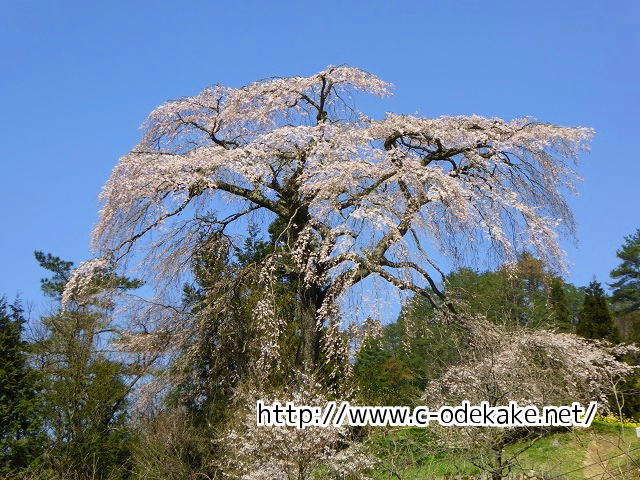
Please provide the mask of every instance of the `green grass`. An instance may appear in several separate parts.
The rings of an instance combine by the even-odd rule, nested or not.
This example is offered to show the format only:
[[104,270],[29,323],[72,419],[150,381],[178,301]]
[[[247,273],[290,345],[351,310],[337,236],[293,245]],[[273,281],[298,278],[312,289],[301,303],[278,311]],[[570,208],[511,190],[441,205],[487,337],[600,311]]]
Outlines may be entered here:
[[[585,480],[591,477],[598,478],[604,477],[609,479],[640,478],[640,439],[636,438],[635,427],[623,427],[610,423],[594,422],[589,429],[577,428],[569,431],[558,431],[540,439],[518,457],[518,464],[512,472],[535,472],[539,475],[543,474],[548,478],[572,480]],[[449,451],[434,453],[434,444],[427,429],[410,428],[384,432],[372,430],[370,437],[372,447],[382,461],[372,477],[377,480],[393,479],[414,480],[454,478],[458,475],[472,475],[480,472],[467,459],[463,452]],[[521,449],[524,444],[517,444],[508,449],[507,453]]]

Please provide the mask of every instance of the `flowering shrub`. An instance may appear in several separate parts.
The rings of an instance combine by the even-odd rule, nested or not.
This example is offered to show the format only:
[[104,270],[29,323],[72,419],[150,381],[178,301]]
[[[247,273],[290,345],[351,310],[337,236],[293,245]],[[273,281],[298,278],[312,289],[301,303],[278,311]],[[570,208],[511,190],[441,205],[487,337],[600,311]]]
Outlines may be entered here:
[[464,400],[475,402],[488,401],[490,405],[506,405],[510,401],[516,401],[521,405],[534,405],[539,406],[570,403],[575,401],[585,403],[596,400],[602,412],[609,412],[608,396],[611,392],[615,382],[633,371],[633,367],[616,359],[624,351],[636,350],[631,346],[614,346],[602,341],[589,341],[573,334],[555,333],[544,330],[517,329],[509,331],[478,318],[470,322],[472,347],[466,353],[463,362],[450,368],[443,377],[429,386],[424,397],[436,403],[453,402],[457,404]]
[[[520,406],[535,405],[541,410],[545,405],[569,405],[573,402],[580,402],[585,406],[592,401],[597,401],[601,412],[610,413],[608,398],[618,382],[635,369],[616,359],[620,354],[637,349],[632,346],[612,345],[602,341],[589,341],[572,334],[560,334],[542,330],[529,330],[522,328],[508,330],[490,323],[481,318],[469,319],[465,324],[469,330],[469,346],[462,354],[462,361],[452,367],[438,380],[429,385],[423,397],[424,403],[435,409],[443,405],[456,405],[467,399],[474,406],[485,400],[492,406],[506,405],[515,400]],[[473,464],[499,478],[518,462],[516,458],[549,430],[542,427],[443,427],[435,425],[429,429],[434,434],[437,444],[461,457],[467,457]],[[509,450],[508,447],[519,442],[522,447]]]
[[604,423],[619,425],[631,427],[640,427],[640,421],[638,421],[621,416],[618,415],[613,412],[609,412],[606,416],[598,413],[593,420]]
[[324,408],[328,399],[321,386],[310,376],[301,374],[295,383],[283,389],[268,394],[259,388],[239,388],[236,399],[238,407],[237,419],[222,439],[221,444],[226,445],[225,473],[232,478],[251,480],[303,480],[312,478],[321,472],[322,478],[353,479],[363,479],[374,464],[374,460],[363,445],[352,440],[346,427],[330,426],[326,427],[312,426],[303,429],[283,426],[257,426],[256,415],[256,401],[260,399],[270,404],[278,400],[282,405],[290,401],[297,405],[319,406]]

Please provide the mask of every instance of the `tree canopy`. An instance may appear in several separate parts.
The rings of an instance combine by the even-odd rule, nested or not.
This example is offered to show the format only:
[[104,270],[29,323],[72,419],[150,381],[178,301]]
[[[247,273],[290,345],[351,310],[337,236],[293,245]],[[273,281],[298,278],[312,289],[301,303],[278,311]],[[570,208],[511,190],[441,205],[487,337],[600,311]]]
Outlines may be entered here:
[[[492,255],[511,260],[526,247],[548,264],[562,268],[563,254],[557,243],[557,234],[573,234],[574,220],[563,195],[574,188],[573,164],[593,134],[589,128],[557,126],[525,118],[507,121],[473,115],[433,118],[388,113],[383,119],[372,119],[355,108],[352,95],[360,91],[385,98],[392,85],[367,72],[347,66],[337,66],[308,77],[272,78],[237,89],[216,85],[195,96],[170,101],[154,110],[146,121],[142,140],[119,161],[103,190],[100,220],[93,233],[93,245],[99,257],[80,266],[67,289],[66,299],[81,296],[87,277],[104,269],[140,262],[141,272],[159,295],[150,303],[149,325],[129,337],[138,348],[161,348],[152,340],[180,330],[181,317],[173,307],[163,310],[157,306],[169,303],[167,292],[187,273],[203,232],[226,235],[233,244],[250,219],[267,218],[266,225],[279,221],[279,250],[263,261],[262,276],[266,279],[283,264],[298,286],[300,338],[296,364],[299,368],[318,364],[323,326],[336,323],[339,301],[356,284],[368,278],[381,279],[399,290],[423,295],[435,308],[447,303],[438,283],[444,274],[432,258],[434,248],[459,261],[490,243]],[[275,306],[266,295],[254,311],[269,339],[280,326],[272,320]]]

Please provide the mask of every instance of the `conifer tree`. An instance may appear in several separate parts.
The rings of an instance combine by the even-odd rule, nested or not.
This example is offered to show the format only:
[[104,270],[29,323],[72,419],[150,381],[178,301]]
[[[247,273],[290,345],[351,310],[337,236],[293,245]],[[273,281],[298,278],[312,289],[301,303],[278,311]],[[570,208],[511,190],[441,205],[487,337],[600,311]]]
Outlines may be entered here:
[[555,326],[555,312],[550,311],[548,303],[550,299],[554,276],[547,266],[540,260],[525,252],[520,255],[516,262],[505,264],[495,271],[478,272],[464,268],[449,274],[447,280],[447,292],[453,300],[459,303],[459,309],[469,314],[486,316],[490,320],[497,323],[507,322],[516,325],[527,326],[531,328],[547,328]]
[[28,364],[28,345],[22,338],[23,326],[25,322],[22,309],[18,302],[9,306],[3,297],[0,301],[0,474],[1,478],[17,473],[31,465],[41,452],[43,443],[42,429],[38,418],[39,408],[37,393],[37,374]]
[[568,298],[565,289],[565,285],[561,278],[556,277],[552,280],[550,294],[550,302],[553,313],[556,326],[559,332],[570,333],[573,331],[573,325],[571,311]]
[[619,333],[613,321],[613,319],[608,307],[604,291],[600,283],[594,280],[589,285],[585,291],[585,294],[583,306],[578,315],[579,320],[576,329],[577,334],[589,339],[605,339],[614,342],[619,342]]
[[[622,341],[640,343],[640,228],[633,234],[625,237],[625,243],[617,252],[617,256],[622,262],[609,274],[614,281],[608,285],[612,288],[612,305]],[[622,407],[622,413],[629,418],[640,418],[640,372],[636,371],[626,383],[622,392],[624,399]],[[640,354],[627,355],[625,360],[634,365],[640,364]]]
[[620,250],[617,251],[617,256],[621,261],[620,265],[611,271],[610,275],[615,281],[609,285],[612,287],[612,298],[621,313],[630,313],[640,311],[640,228],[634,234],[625,237],[625,243]]
[[[179,379],[178,388],[174,393],[179,403],[186,402],[189,410],[206,423],[212,422],[211,413],[219,421],[228,413],[228,403],[238,382],[255,374],[257,363],[267,363],[271,382],[275,384],[280,383],[278,364],[260,349],[262,338],[252,311],[265,296],[272,297],[281,317],[296,319],[296,280],[287,276],[287,270],[282,264],[278,265],[278,281],[270,284],[268,291],[260,281],[259,270],[268,256],[280,248],[277,244],[277,225],[273,225],[272,234],[267,240],[260,239],[257,230],[250,226],[249,235],[242,246],[235,249],[223,235],[202,236],[200,252],[194,257],[192,264],[195,282],[185,285],[183,294],[185,310],[189,312],[191,320],[185,326],[183,337],[185,341],[180,348],[181,353],[175,361],[173,375]],[[292,326],[274,336],[272,348],[280,351],[276,361],[294,363],[298,344],[295,321]]]

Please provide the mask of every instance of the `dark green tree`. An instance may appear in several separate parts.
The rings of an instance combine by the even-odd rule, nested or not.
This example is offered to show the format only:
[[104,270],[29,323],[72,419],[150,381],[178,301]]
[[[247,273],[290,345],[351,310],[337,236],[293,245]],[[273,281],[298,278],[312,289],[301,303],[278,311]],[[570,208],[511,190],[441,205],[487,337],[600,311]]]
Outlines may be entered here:
[[585,291],[583,306],[578,315],[578,323],[575,330],[577,334],[589,339],[605,339],[615,343],[619,341],[619,333],[609,309],[604,291],[600,283],[594,280],[589,285]]
[[262,263],[279,248],[276,240],[278,233],[274,227],[268,240],[259,239],[258,230],[250,227],[248,237],[240,248],[234,249],[225,237],[216,235],[202,238],[200,251],[193,260],[194,283],[184,286],[184,307],[191,313],[192,323],[188,327],[193,333],[187,337],[187,343],[181,346],[182,352],[190,352],[189,359],[179,358],[175,366],[182,371],[173,372],[183,379],[175,393],[181,403],[185,403],[190,411],[206,423],[212,423],[211,413],[220,421],[228,411],[228,403],[238,382],[253,375],[261,354],[260,349],[262,333],[256,324],[255,313],[256,304],[267,294],[276,299],[280,317],[287,319],[287,327],[281,334],[278,347],[281,352],[278,360],[288,365],[272,365],[270,383],[275,384],[283,382],[282,373],[290,370],[294,363],[299,342],[297,316],[296,279],[288,275],[289,270],[286,264],[278,263],[278,282],[271,284],[270,292],[265,292],[264,287],[260,282],[259,273]]
[[360,391],[360,398],[368,404],[389,405],[407,405],[414,402],[418,394],[418,389],[416,385],[416,372],[413,371],[409,352],[402,349],[403,332],[401,326],[395,322],[384,327],[382,337],[368,336],[358,352],[354,368],[354,377]]
[[22,309],[18,302],[9,305],[5,298],[0,298],[0,477],[4,478],[17,474],[32,465],[41,454],[44,442],[43,429],[39,418],[40,408],[37,392],[38,375],[28,364],[28,351],[30,347],[22,338],[23,328],[25,321]]
[[[367,337],[357,355],[355,366],[355,378],[365,399],[371,403],[384,404],[411,404],[423,391],[429,380],[436,378],[459,358],[459,353],[472,340],[462,325],[443,324],[434,317],[436,313],[431,305],[417,295],[404,309],[396,322],[384,326],[380,337]],[[577,313],[576,302],[582,298],[580,292],[547,269],[541,261],[524,252],[519,258],[515,265],[504,266],[495,271],[479,272],[464,268],[449,274],[445,290],[462,316],[483,316],[495,323],[509,323],[513,326],[524,326],[555,329],[567,332],[572,331],[572,320]]]
[[552,279],[550,291],[549,301],[554,317],[554,321],[557,331],[564,333],[573,333],[573,318],[567,293],[565,284],[559,276]]
[[634,234],[625,237],[625,243],[616,255],[621,261],[620,265],[611,271],[610,275],[615,281],[609,285],[612,289],[612,299],[616,306],[616,310],[624,314],[640,311],[640,228]]
[[[633,234],[625,237],[625,242],[617,254],[621,262],[616,268],[611,271],[610,276],[614,281],[608,285],[612,288],[612,305],[622,340],[626,342],[640,342],[640,228]],[[621,393],[623,397],[622,412],[626,417],[640,419],[640,372],[636,372],[631,376],[623,387]],[[625,360],[629,363],[636,365],[640,364],[640,354],[629,354]]]
[[48,297],[53,299],[60,300],[62,296],[64,288],[69,279],[70,274],[73,267],[73,262],[63,260],[48,253],[46,254],[41,251],[35,251],[34,256],[39,265],[51,273],[51,278],[43,278],[40,280],[42,292]]

